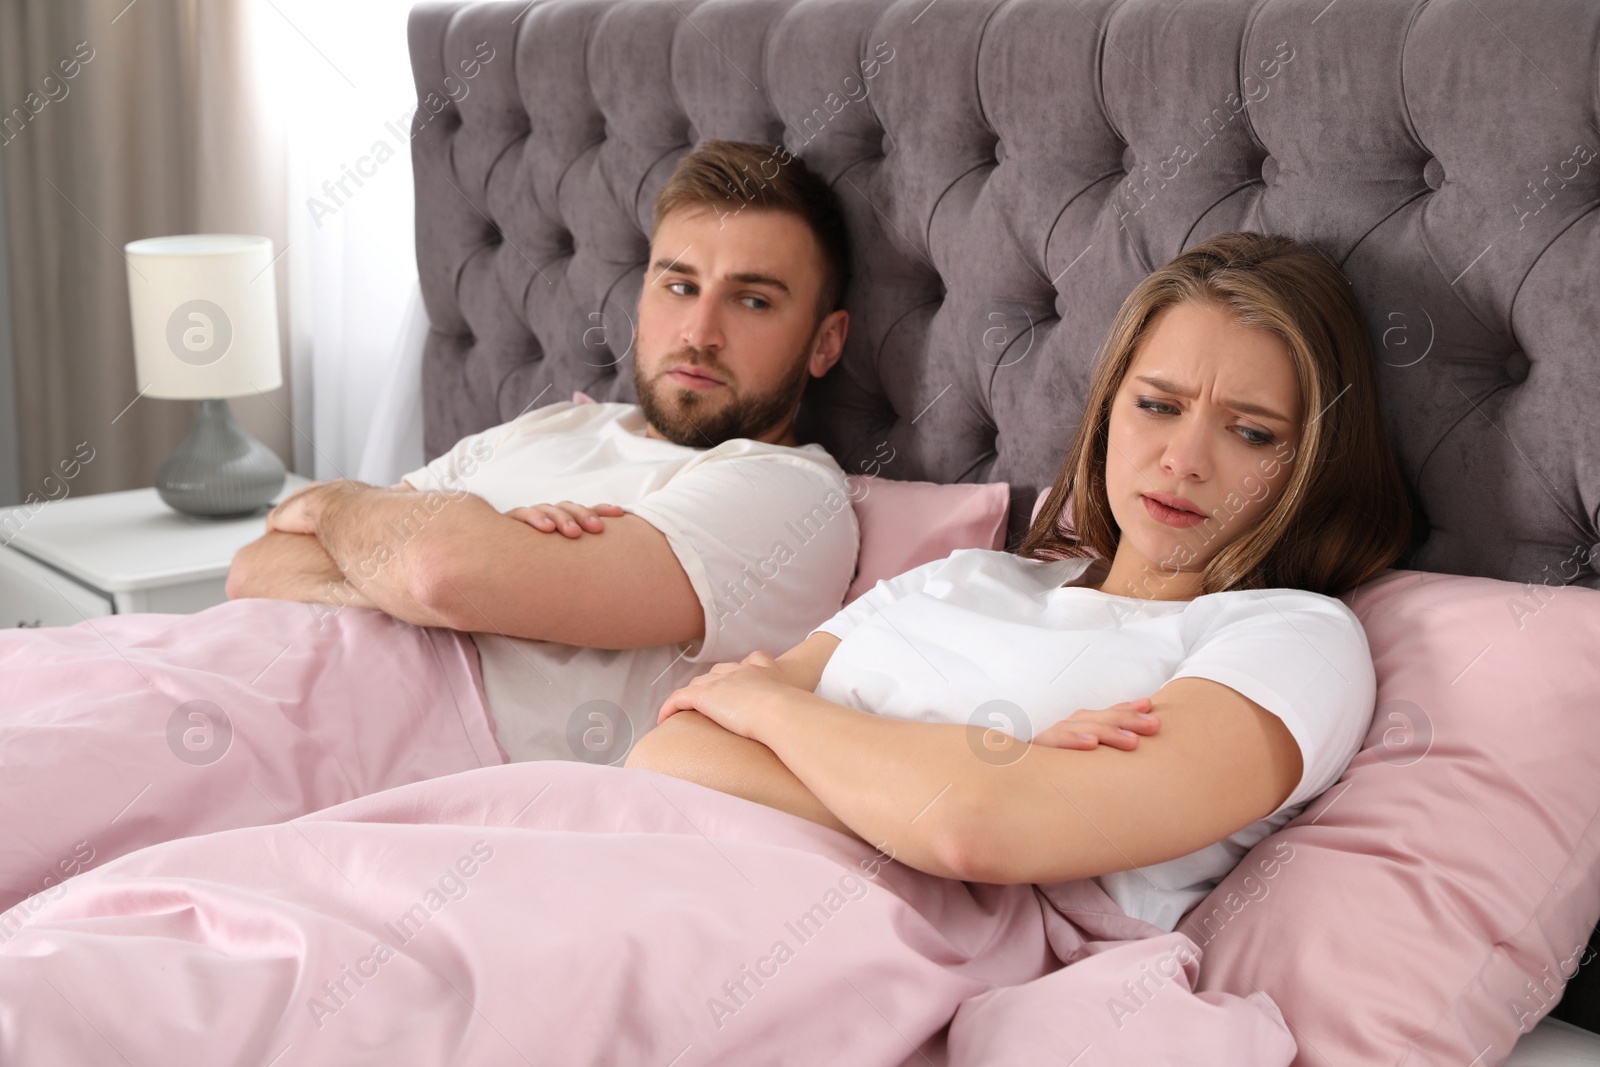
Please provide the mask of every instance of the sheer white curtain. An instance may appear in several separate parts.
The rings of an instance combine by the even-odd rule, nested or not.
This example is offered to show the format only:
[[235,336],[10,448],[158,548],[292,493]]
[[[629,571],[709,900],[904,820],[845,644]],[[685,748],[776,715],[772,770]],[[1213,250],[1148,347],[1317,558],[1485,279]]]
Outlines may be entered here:
[[355,477],[361,481],[377,485],[394,485],[404,475],[423,466],[422,363],[423,347],[430,324],[422,303],[420,287],[414,280],[406,311],[393,348],[385,387],[378,395]]
[[288,169],[288,260],[295,470],[318,479],[347,477],[388,485],[421,463],[420,348],[426,325],[417,295],[409,131],[415,100],[405,31],[412,0],[258,0],[259,62],[286,134]]

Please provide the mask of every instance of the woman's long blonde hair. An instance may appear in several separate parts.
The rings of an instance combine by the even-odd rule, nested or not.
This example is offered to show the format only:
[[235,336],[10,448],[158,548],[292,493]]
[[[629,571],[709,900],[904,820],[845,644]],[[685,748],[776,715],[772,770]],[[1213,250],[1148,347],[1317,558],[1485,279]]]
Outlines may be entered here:
[[[1204,593],[1255,588],[1299,588],[1337,597],[1385,568],[1405,551],[1412,537],[1412,509],[1384,427],[1377,386],[1375,361],[1362,311],[1340,271],[1315,251],[1284,236],[1236,232],[1220,234],[1186,251],[1145,278],[1123,303],[1099,356],[1083,418],[1061,469],[1016,554],[1040,561],[1089,555],[1112,560],[1120,536],[1105,489],[1110,408],[1152,319],[1163,309],[1185,302],[1208,303],[1232,311],[1242,325],[1268,330],[1284,341],[1293,359],[1305,419],[1298,448],[1275,503],[1256,525],[1218,550],[1202,572]],[[1070,495],[1071,529],[1061,523]]]

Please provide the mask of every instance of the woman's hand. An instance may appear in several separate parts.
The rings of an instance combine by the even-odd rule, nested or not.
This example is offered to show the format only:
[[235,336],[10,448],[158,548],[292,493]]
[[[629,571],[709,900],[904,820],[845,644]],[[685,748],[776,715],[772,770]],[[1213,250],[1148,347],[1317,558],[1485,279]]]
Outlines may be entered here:
[[785,695],[803,691],[792,684],[772,656],[763,651],[755,651],[738,663],[720,663],[668,696],[658,713],[658,725],[680,711],[695,710],[730,732],[754,740],[761,740],[756,735],[760,715]]
[[586,533],[603,533],[604,523],[601,516],[619,517],[627,513],[619,506],[601,503],[590,507],[563,500],[557,504],[540,504],[515,508],[505,512],[507,516],[521,521],[542,532],[559,532],[570,538],[577,538]]
[[1140,734],[1153,735],[1160,727],[1160,717],[1150,711],[1151,698],[1140,698],[1103,709],[1091,710],[1080,709],[1071,716],[1048,727],[1033,738],[1031,743],[1052,747],[1090,750],[1103,744],[1129,751],[1137,749]]

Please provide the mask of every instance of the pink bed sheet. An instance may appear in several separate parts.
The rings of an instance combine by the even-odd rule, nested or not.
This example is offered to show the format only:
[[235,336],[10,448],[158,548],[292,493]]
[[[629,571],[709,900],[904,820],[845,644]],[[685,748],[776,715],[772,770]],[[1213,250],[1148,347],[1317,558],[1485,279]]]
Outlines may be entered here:
[[482,696],[476,652],[469,638],[450,631],[413,627],[375,610],[317,608],[288,601],[244,598],[191,615],[141,614],[95,619],[67,628],[0,631],[0,908],[59,892],[61,880],[154,842],[235,827],[282,821],[390,787],[503,761]]
[[1296,1045],[1270,997],[1191,992],[1200,952],[1189,938],[1128,918],[1089,880],[1051,887],[973,885],[922,874],[853,839],[790,815],[653,772],[572,762],[537,762],[478,769],[389,790],[291,821],[175,840],[97,866],[6,914],[0,939],[0,1061],[9,1065],[114,1062],[181,1064],[701,1064],[998,1065],[1226,1064],[1230,1067],[1287,1067]]

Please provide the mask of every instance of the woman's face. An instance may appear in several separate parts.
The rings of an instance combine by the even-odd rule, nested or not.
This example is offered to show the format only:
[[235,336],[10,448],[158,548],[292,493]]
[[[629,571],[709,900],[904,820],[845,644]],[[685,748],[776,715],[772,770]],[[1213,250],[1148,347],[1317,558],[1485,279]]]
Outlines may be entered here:
[[1110,507],[1121,535],[1103,591],[1118,595],[1163,600],[1189,599],[1202,594],[1201,571],[1220,549],[1253,527],[1277,500],[1297,452],[1303,415],[1294,365],[1286,343],[1269,331],[1240,325],[1232,313],[1215,304],[1188,302],[1166,308],[1153,319],[1112,402],[1109,423],[1106,480]]

